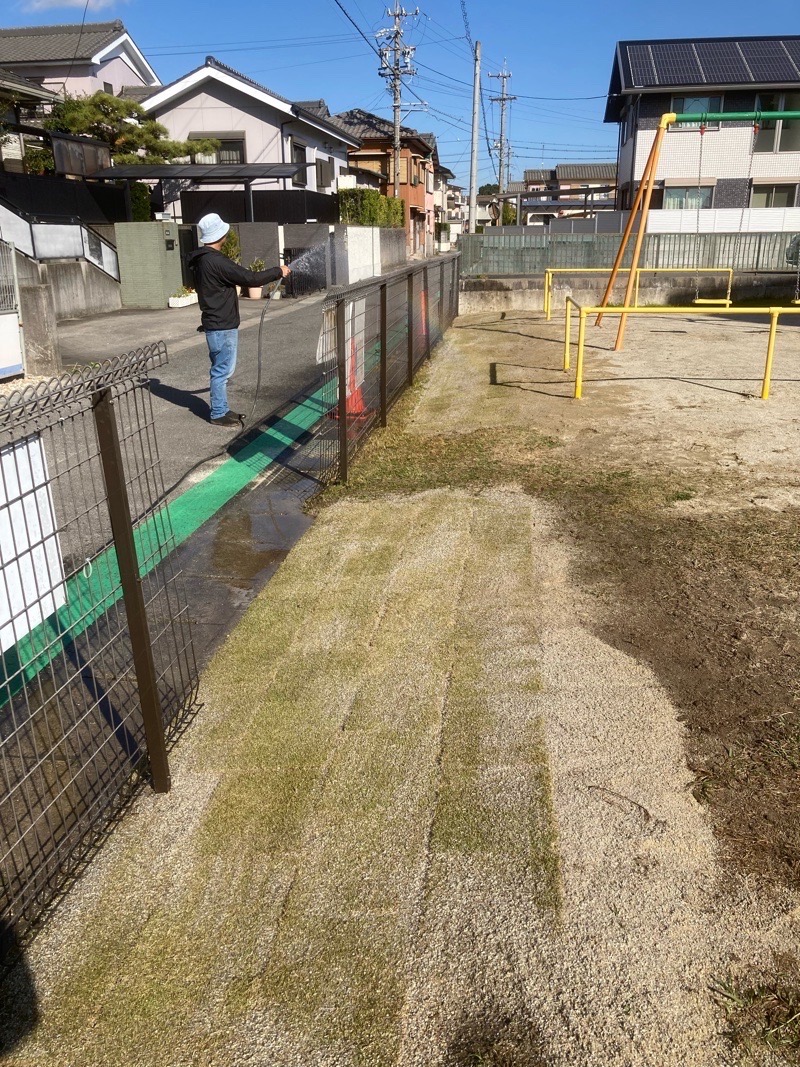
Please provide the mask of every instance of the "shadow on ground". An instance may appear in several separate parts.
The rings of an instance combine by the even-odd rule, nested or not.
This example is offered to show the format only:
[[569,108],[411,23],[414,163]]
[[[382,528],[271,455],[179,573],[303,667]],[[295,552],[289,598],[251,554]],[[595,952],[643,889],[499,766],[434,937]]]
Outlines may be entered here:
[[39,1010],[34,980],[14,926],[5,920],[0,920],[0,1056],[14,1050],[37,1026],[39,1019]]

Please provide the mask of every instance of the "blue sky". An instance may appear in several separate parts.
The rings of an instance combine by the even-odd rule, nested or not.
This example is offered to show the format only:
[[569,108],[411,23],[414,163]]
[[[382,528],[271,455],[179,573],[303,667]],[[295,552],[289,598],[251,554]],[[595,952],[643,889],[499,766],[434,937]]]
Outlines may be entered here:
[[[765,11],[736,0],[724,5],[700,5],[694,0],[674,0],[670,5],[630,4],[627,10],[613,4],[576,0],[560,5],[533,5],[513,0],[497,5],[484,0],[464,0],[472,39],[482,41],[486,118],[491,142],[499,129],[499,108],[488,99],[499,91],[499,81],[485,77],[500,70],[504,58],[513,74],[508,90],[519,97],[510,107],[509,132],[512,154],[511,178],[518,181],[526,167],[615,158],[616,128],[601,123],[616,40],[679,36],[720,36],[800,33],[800,10],[796,0],[774,0]],[[212,0],[89,0],[88,22],[120,18],[165,83],[200,64],[208,53],[291,99],[325,98],[332,112],[359,107],[390,117],[390,101],[375,56],[333,0],[306,0],[302,5],[285,3],[224,5]],[[406,42],[417,46],[415,61],[419,73],[408,84],[430,107],[429,112],[404,112],[404,123],[438,135],[440,159],[453,170],[462,184],[468,183],[472,61],[459,0],[435,0],[420,6],[420,14],[406,20]],[[4,26],[80,22],[86,0],[24,0],[6,11]],[[389,22],[383,5],[369,0],[339,0],[368,38]],[[495,180],[495,165],[482,136],[479,174],[481,183]],[[416,104],[413,95],[404,91],[404,99]]]

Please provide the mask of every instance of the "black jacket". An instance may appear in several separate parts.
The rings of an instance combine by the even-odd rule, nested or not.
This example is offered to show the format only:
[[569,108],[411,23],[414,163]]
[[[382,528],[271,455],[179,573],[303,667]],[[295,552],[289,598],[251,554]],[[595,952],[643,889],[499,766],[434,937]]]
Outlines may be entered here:
[[193,274],[198,295],[203,329],[207,331],[236,329],[240,323],[238,300],[238,286],[255,287],[265,285],[281,277],[280,267],[258,272],[247,270],[218,251],[209,247],[202,247],[191,254],[187,262]]

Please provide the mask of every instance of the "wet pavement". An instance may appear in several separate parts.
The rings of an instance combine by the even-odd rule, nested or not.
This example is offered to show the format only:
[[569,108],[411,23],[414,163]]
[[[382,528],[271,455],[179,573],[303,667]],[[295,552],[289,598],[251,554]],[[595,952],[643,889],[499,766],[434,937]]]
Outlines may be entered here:
[[235,626],[251,602],[265,586],[293,546],[311,525],[312,519],[302,511],[304,503],[319,487],[314,480],[288,471],[279,476],[273,475],[239,494],[220,512],[206,523],[178,550],[175,559],[185,579],[191,629],[198,667],[202,669]]

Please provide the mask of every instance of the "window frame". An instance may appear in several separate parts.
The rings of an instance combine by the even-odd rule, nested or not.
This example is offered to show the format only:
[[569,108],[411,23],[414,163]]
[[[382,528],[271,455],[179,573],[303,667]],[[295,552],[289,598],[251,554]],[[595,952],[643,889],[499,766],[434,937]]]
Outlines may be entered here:
[[[685,203],[680,207],[668,206],[666,202],[669,195],[681,190],[685,192],[684,199],[685,201],[690,193],[696,193],[698,187],[697,183],[684,185],[669,185],[663,187],[663,199],[662,204],[663,210],[674,210],[697,211],[698,207],[696,204],[689,204]],[[700,210],[709,210],[713,208],[715,195],[716,184],[701,182],[700,187],[703,191],[708,190],[710,194],[708,205],[702,203],[698,206]]]
[[[307,151],[309,145],[291,138],[291,148],[292,164],[297,164],[301,161],[295,157],[300,149],[304,155],[302,161],[305,165],[308,161]],[[292,185],[305,188],[308,184],[308,173],[305,169],[293,175]]]
[[213,153],[214,159],[210,158],[211,154],[191,152],[192,163],[199,163],[205,165],[221,165],[220,155],[227,145],[239,145],[240,159],[234,162],[243,165],[246,161],[246,144],[243,136],[226,138],[216,133],[209,132],[201,135],[190,135],[189,142],[206,138],[220,141],[220,147]]
[[[795,152],[800,153],[800,147],[790,148],[782,148],[781,143],[784,127],[784,121],[800,123],[800,120],[780,120],[768,120],[763,123],[759,131],[759,139],[764,133],[769,132],[773,134],[771,147],[765,148],[754,147],[754,151],[760,155],[769,154],[784,154],[788,152]],[[788,110],[800,110],[800,108],[786,108],[787,95],[800,95],[797,90],[783,90],[760,94],[756,94],[754,111],[773,110],[779,111]],[[761,107],[761,95],[770,95],[776,98],[777,102],[775,108]]]
[[784,210],[788,207],[794,207],[798,201],[798,181],[784,180],[778,180],[765,182],[761,181],[751,184],[749,203],[749,208],[757,210],[770,209],[775,209],[774,203],[769,203],[762,206],[757,206],[753,204],[753,196],[757,191],[762,192],[765,190],[770,190],[770,199],[774,198],[775,190],[789,188],[794,189],[793,204],[782,206],[777,210]]
[[[714,95],[698,95],[689,96],[682,94],[671,96],[670,103],[671,112],[675,114],[686,113],[691,113],[691,109],[688,109],[684,106],[679,108],[675,102],[678,100],[694,99],[692,100],[707,99],[710,106],[711,100],[719,100],[719,106],[698,109],[702,112],[722,112],[724,108],[724,94]],[[675,123],[670,126],[670,132],[696,132],[700,127],[700,123]],[[704,128],[708,131],[720,129],[720,122],[710,123]]]

